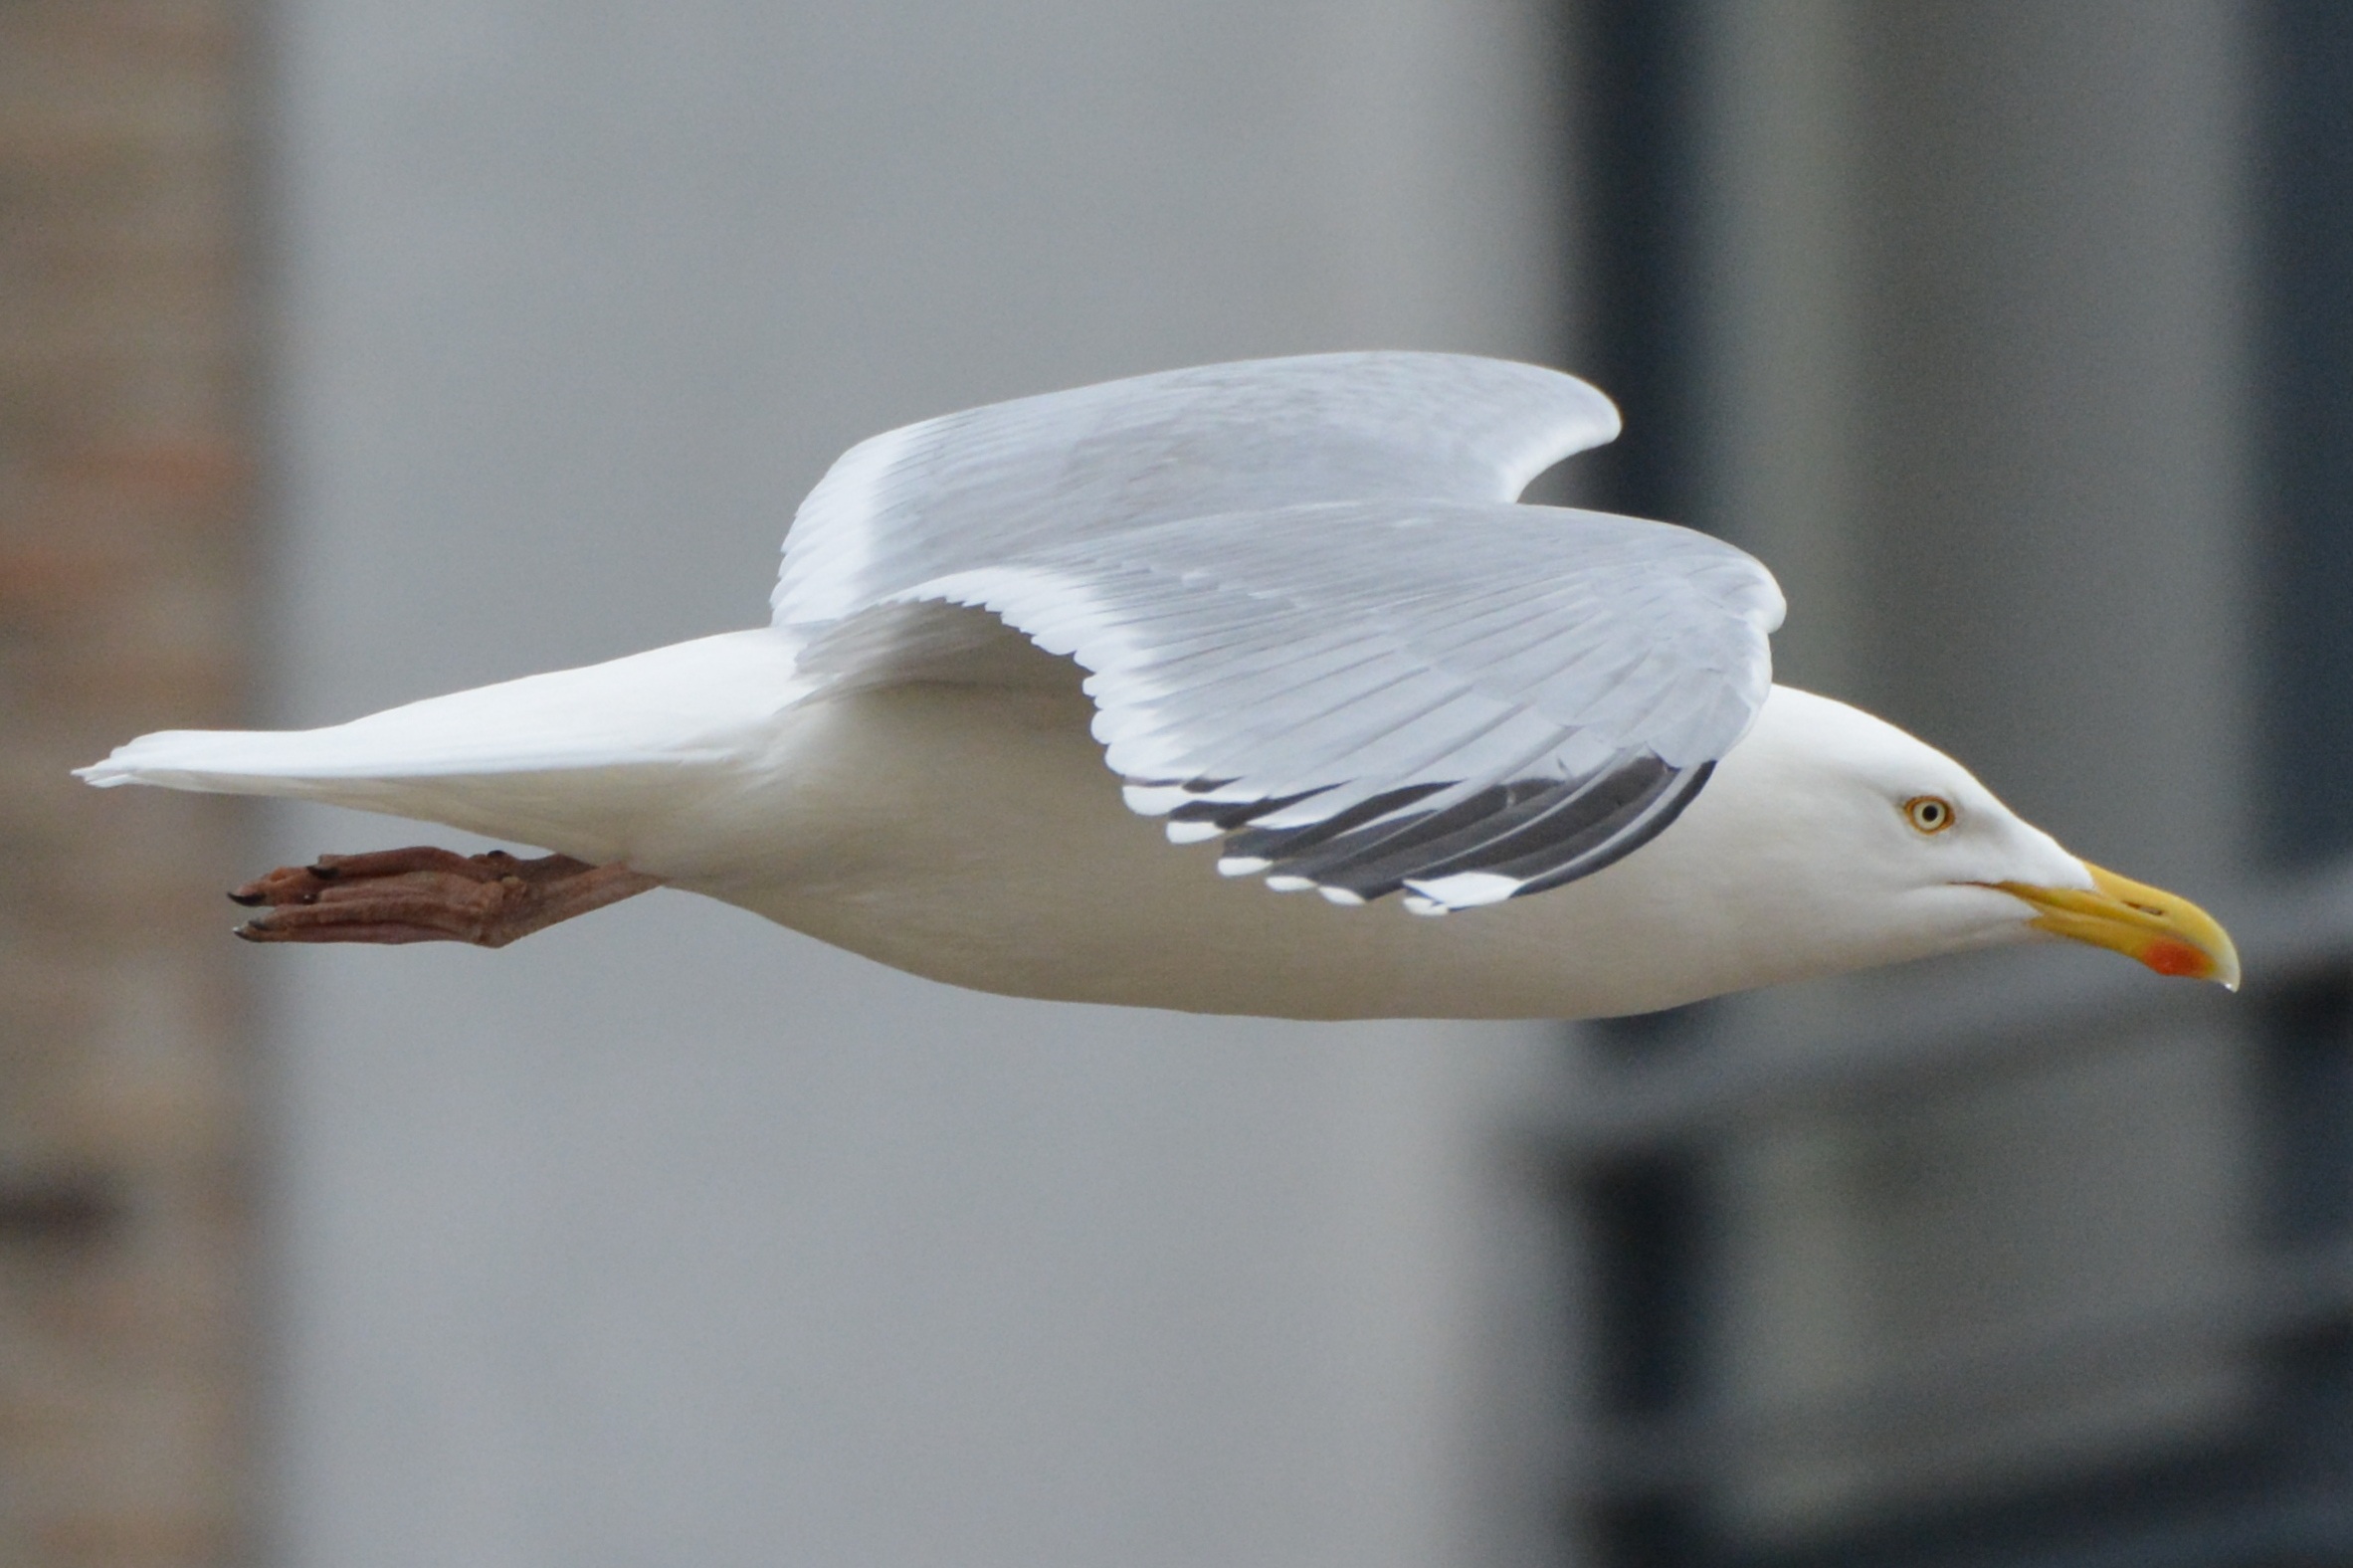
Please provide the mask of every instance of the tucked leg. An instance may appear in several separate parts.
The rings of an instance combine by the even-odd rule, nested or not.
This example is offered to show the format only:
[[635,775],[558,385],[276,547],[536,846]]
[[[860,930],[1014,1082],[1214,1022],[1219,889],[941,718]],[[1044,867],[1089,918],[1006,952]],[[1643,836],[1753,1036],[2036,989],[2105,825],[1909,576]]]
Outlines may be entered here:
[[427,846],[348,856],[323,856],[307,867],[281,868],[229,893],[234,902],[268,908],[234,933],[250,941],[401,943],[449,939],[496,949],[524,935],[658,886],[660,880],[617,865],[594,866],[556,854],[528,861],[497,851],[470,857]]

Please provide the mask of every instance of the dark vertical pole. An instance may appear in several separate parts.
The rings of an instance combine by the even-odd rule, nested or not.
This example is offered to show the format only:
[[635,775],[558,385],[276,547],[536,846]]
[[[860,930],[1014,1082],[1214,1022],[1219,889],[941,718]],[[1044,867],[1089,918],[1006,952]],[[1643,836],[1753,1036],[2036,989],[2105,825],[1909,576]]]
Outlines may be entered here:
[[[2262,1014],[2259,1109],[2264,1119],[2266,1245],[2292,1256],[2353,1244],[2353,982],[2334,977],[2303,984],[2268,1000]],[[2283,1480],[2342,1484],[2353,1479],[2353,1329],[2339,1319],[2301,1331],[2269,1348],[2275,1397],[2273,1441]]]
[[1612,1419],[1669,1417],[1691,1404],[1699,1391],[1698,1345],[1703,1274],[1704,1198],[1696,1162],[1678,1150],[1630,1158],[1590,1171],[1583,1191],[1596,1299],[1592,1316],[1592,1383],[1598,1412]]
[[2280,863],[2304,863],[2353,851],[2353,7],[2340,0],[2268,0],[2258,8],[2257,266],[2258,464],[2265,528],[2262,672],[2268,849]]
[[1576,40],[1577,167],[1583,206],[1578,310],[1581,371],[1616,398],[1626,418],[1625,432],[1616,444],[1579,460],[1581,496],[1600,508],[1693,524],[1700,501],[1697,374],[1699,191],[1697,26],[1694,0],[1583,0]]
[[[1581,206],[1576,369],[1610,393],[1626,417],[1619,442],[1576,460],[1575,494],[1587,506],[1703,526],[1701,514],[1698,0],[1577,0],[1574,145]],[[1696,1149],[1671,1148],[1586,1171],[1574,1188],[1587,1244],[1589,1387],[1595,1419],[1619,1424],[1670,1420],[1690,1412],[1702,1398],[1703,1305],[1707,1290],[1706,1171]],[[1680,1490],[1596,1498],[1582,1521],[1588,1559],[1600,1568],[1689,1568],[1705,1552],[1699,1499]],[[1691,1008],[1603,1025],[1594,1033],[1612,1058],[1639,1059],[1691,1039],[1699,1019]]]
[[[1696,1411],[1704,1395],[1703,1343],[1708,1282],[1707,1171],[1693,1149],[1667,1148],[1600,1164],[1585,1172],[1575,1195],[1583,1215],[1589,1296],[1586,1323],[1588,1409],[1596,1420],[1617,1428],[1672,1421]],[[1593,1499],[1582,1522],[1587,1558],[1599,1568],[1689,1568],[1706,1559],[1701,1498],[1682,1486],[1637,1488]]]
[[[2256,9],[2256,326],[2257,464],[2263,519],[2261,650],[2264,837],[2275,864],[2307,864],[2353,853],[2353,8],[2338,0],[2264,0]],[[2353,1242],[2353,986],[2334,980],[2306,984],[2265,1008],[2263,1045],[2270,1245],[2293,1253]],[[2341,1486],[2353,1475],[2353,1331],[2338,1323],[2273,1347],[2278,1442],[2288,1473]]]

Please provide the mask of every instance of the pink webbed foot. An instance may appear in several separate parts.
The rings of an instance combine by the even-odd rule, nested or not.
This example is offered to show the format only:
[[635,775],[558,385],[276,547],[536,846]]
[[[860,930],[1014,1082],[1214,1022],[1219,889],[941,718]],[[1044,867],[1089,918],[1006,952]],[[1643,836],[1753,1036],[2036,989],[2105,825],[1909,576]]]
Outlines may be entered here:
[[347,856],[322,856],[309,866],[281,868],[230,892],[233,901],[268,908],[238,929],[234,934],[255,942],[358,942],[390,944],[449,939],[495,949],[530,933],[656,887],[660,880],[617,865],[595,866],[556,854],[527,861],[499,851],[469,857],[429,846]]

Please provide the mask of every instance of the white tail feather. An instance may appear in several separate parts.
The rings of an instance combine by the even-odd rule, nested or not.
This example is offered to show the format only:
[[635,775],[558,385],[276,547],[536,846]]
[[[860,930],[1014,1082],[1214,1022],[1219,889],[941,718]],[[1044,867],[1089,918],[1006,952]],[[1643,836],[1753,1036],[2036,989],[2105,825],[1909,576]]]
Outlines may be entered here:
[[301,731],[162,731],[139,737],[76,774],[97,787],[142,784],[185,790],[308,799],[437,822],[597,859],[613,859],[625,824],[685,768],[725,765],[766,732],[776,715],[808,693],[787,638],[764,629],[696,640],[593,667],[551,673],[411,703],[335,726]]

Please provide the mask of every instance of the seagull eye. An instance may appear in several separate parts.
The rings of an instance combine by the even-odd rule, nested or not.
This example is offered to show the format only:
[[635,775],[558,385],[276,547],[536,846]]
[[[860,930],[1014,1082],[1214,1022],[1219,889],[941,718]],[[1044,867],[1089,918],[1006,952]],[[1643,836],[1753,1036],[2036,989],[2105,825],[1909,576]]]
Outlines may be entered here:
[[1902,810],[1911,827],[1925,835],[1938,834],[1950,828],[1956,817],[1955,809],[1949,801],[1937,796],[1916,796],[1903,803]]

